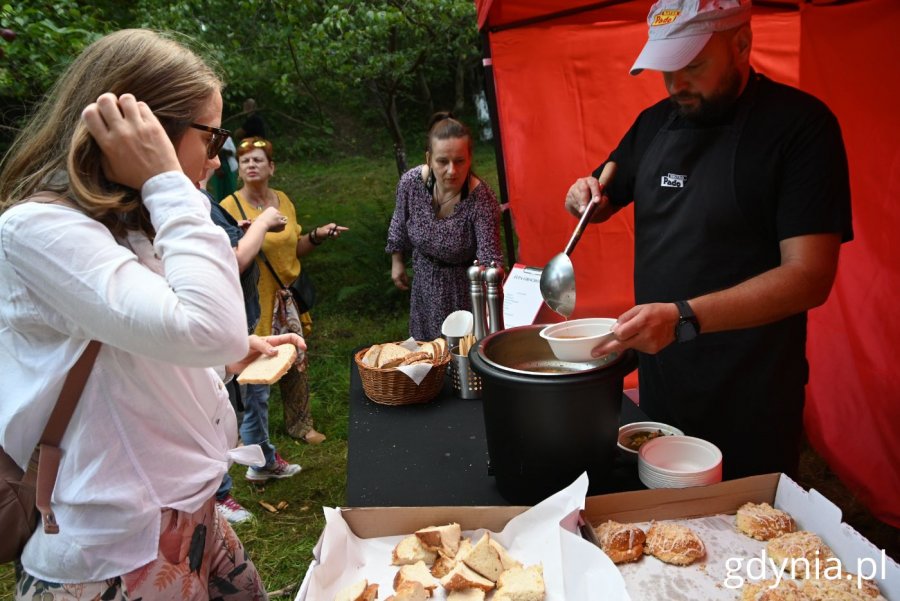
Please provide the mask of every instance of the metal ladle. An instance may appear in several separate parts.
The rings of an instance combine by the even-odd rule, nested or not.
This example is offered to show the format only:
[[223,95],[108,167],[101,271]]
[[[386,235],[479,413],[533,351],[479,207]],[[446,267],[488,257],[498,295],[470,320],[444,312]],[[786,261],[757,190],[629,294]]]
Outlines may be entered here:
[[575,307],[576,291],[574,268],[570,256],[599,204],[604,185],[612,178],[615,172],[615,163],[610,161],[605,166],[599,178],[600,184],[600,195],[593,198],[586,206],[571,238],[562,253],[557,254],[547,263],[542,272],[540,280],[540,290],[545,303],[553,310],[566,318],[571,316]]

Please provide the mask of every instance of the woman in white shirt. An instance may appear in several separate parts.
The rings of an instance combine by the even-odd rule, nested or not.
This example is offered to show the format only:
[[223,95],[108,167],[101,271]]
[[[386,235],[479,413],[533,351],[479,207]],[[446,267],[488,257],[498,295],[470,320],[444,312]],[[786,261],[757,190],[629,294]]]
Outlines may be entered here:
[[4,394],[0,396],[0,445],[23,468],[42,433],[67,372],[92,339],[103,344],[60,446],[63,452],[52,504],[61,531],[53,536],[38,528],[22,552],[16,599],[51,593],[54,599],[122,598],[263,599],[266,594],[256,570],[228,523],[215,512],[214,494],[230,462],[257,463],[262,456],[257,447],[236,449],[236,421],[217,365],[235,374],[252,358],[285,341],[305,347],[297,335],[248,340],[245,314],[234,253],[224,232],[211,222],[208,200],[195,187],[208,169],[218,166],[217,153],[229,132],[221,129],[221,81],[211,68],[184,46],[147,30],[126,30],[105,36],[87,48],[71,65],[5,157],[0,174],[0,287],[7,302],[0,304],[0,371],[4,378]]

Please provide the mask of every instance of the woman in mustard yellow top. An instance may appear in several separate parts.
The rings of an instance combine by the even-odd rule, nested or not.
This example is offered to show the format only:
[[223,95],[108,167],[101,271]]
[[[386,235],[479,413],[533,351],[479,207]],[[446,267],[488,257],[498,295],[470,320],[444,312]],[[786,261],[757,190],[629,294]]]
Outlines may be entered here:
[[[275,171],[272,143],[262,138],[254,137],[241,140],[237,149],[241,187],[237,192],[221,201],[221,206],[239,221],[252,221],[269,207],[276,207],[288,220],[283,231],[267,233],[261,250],[283,284],[288,285],[298,277],[302,268],[300,259],[310,253],[327,239],[339,237],[348,228],[332,223],[317,227],[304,234],[297,220],[294,204],[285,193],[269,188],[269,181]],[[249,385],[243,397],[245,411],[240,430],[244,444],[261,444],[268,463],[262,468],[249,468],[246,475],[247,480],[259,482],[274,478],[287,478],[300,471],[300,466],[286,462],[278,455],[269,440],[268,429],[269,385]],[[296,382],[290,377],[298,371],[293,370],[280,382],[285,411],[285,425],[290,435],[314,444],[322,442],[326,437],[313,429],[306,382]],[[257,334],[266,335],[272,331],[273,310],[278,283],[261,257],[257,257],[260,272],[259,293],[261,317],[256,329]],[[308,334],[312,323],[308,313],[301,316],[304,334]]]

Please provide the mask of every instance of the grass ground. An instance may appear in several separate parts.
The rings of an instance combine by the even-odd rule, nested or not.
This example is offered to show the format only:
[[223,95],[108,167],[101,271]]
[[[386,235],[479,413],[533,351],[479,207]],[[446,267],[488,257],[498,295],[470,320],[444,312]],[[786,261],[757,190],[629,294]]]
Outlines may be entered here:
[[[323,445],[309,446],[284,436],[279,402],[273,401],[271,436],[281,455],[304,466],[300,475],[259,489],[243,480],[244,467],[234,465],[231,471],[235,481],[234,496],[257,517],[254,521],[236,528],[269,589],[292,597],[307,569],[314,546],[324,526],[322,506],[343,506],[346,482],[349,370],[352,350],[371,343],[406,338],[408,303],[406,295],[396,290],[390,280],[390,261],[384,250],[387,226],[392,210],[397,175],[392,157],[347,158],[324,165],[310,162],[280,162],[272,186],[285,191],[298,205],[298,219],[305,228],[334,221],[350,227],[348,234],[335,241],[329,241],[304,261],[318,291],[318,303],[313,311],[314,329],[308,340],[313,410],[317,428],[329,437]],[[900,531],[882,524],[860,505],[813,451],[806,450],[799,480],[804,487],[815,487],[843,509],[845,520],[895,558],[900,558]],[[479,147],[475,153],[479,174],[497,190],[497,177],[491,148]],[[11,566],[0,566],[0,599],[12,598],[14,579]],[[274,515],[261,507],[260,501],[275,505],[284,500],[288,507]]]

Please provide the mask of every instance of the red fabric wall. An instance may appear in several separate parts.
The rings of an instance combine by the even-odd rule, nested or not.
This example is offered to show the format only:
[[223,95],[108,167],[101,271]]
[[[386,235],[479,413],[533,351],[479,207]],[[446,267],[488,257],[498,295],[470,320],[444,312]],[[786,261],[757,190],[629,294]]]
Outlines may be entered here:
[[[890,293],[900,291],[900,245],[891,238],[900,217],[898,203],[900,119],[894,108],[900,84],[895,76],[900,53],[890,28],[900,14],[900,3],[895,0],[862,0],[843,6],[805,6],[801,9],[754,9],[754,66],[774,79],[809,90],[827,102],[841,122],[850,157],[856,241],[844,246],[837,283],[828,304],[811,313],[809,353],[812,373],[806,421],[812,442],[833,468],[881,518],[900,527],[900,459],[892,430],[900,423],[900,377],[892,366],[900,333],[900,318],[892,312]],[[640,111],[666,95],[660,74],[648,71],[634,78],[627,73],[646,38],[646,16],[650,0],[616,3],[588,12],[491,32],[489,36],[510,207],[520,243],[518,261],[539,267],[563,249],[577,222],[563,210],[563,197],[574,179],[589,173],[607,156]],[[577,301],[575,316],[617,316],[633,304],[633,219],[628,209],[604,224],[589,227],[572,256],[576,274]],[[484,0],[477,2],[480,21],[486,28],[586,3],[582,1]],[[544,310],[539,317],[543,321],[555,320],[555,314]]]

